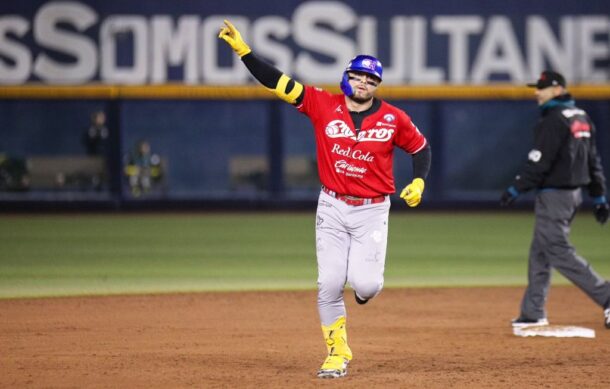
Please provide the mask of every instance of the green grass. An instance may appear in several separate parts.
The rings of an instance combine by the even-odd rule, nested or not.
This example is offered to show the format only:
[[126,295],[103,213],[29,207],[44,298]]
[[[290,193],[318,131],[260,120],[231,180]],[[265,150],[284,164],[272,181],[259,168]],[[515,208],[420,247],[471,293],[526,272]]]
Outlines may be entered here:
[[[314,211],[305,213],[265,214],[194,214],[23,216],[0,216],[0,298],[125,293],[149,293],[216,290],[287,289],[313,289],[316,285],[316,266],[314,246]],[[393,211],[391,215],[389,243],[386,265],[386,287],[516,285],[525,285],[527,255],[534,216],[528,213],[434,213]],[[601,228],[588,213],[582,211],[573,226],[572,240],[579,252],[603,275],[610,276],[610,243],[608,227]],[[556,275],[554,283],[567,283],[562,277]]]

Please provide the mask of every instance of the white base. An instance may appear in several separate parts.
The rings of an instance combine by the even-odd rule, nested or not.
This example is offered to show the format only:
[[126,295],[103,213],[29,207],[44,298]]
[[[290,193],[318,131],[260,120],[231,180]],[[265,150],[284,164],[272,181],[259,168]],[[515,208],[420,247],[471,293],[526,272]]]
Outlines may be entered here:
[[524,337],[536,336],[553,337],[572,337],[595,338],[595,331],[592,329],[582,327],[572,326],[550,325],[541,326],[533,325],[534,326],[529,326],[517,328],[513,328],[514,335]]

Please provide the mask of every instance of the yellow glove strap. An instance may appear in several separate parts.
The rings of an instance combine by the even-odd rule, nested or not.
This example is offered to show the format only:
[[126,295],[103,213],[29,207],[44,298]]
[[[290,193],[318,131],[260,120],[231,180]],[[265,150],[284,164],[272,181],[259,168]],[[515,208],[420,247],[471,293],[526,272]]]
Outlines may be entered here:
[[303,85],[296,81],[294,81],[294,86],[290,91],[286,91],[286,88],[290,79],[289,77],[284,74],[283,73],[274,89],[267,88],[273,92],[281,99],[291,104],[295,103],[297,98],[299,97],[303,90]]
[[224,19],[225,26],[221,28],[218,37],[222,39],[230,45],[234,51],[238,54],[240,58],[247,54],[251,52],[250,48],[245,42],[242,38],[240,33],[230,21]]

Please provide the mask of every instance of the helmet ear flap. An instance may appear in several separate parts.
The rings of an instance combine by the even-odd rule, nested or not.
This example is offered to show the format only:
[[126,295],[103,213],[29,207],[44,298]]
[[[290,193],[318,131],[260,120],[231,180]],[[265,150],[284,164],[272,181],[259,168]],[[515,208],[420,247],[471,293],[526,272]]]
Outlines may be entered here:
[[340,87],[343,92],[346,96],[350,97],[354,95],[353,89],[349,83],[349,77],[347,71],[344,71],[342,79],[340,83]]

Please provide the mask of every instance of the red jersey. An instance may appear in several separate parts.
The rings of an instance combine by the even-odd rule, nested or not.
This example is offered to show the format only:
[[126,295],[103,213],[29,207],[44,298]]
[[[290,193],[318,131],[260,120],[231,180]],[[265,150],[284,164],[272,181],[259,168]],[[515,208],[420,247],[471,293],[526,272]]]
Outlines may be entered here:
[[296,108],[309,117],[314,127],[317,153],[318,171],[321,183],[336,193],[368,198],[394,193],[395,189],[393,174],[393,151],[396,146],[411,154],[417,153],[426,146],[427,141],[404,111],[383,101],[377,111],[364,118],[360,129],[356,132],[343,94],[332,94],[315,87],[306,86],[303,101]]

